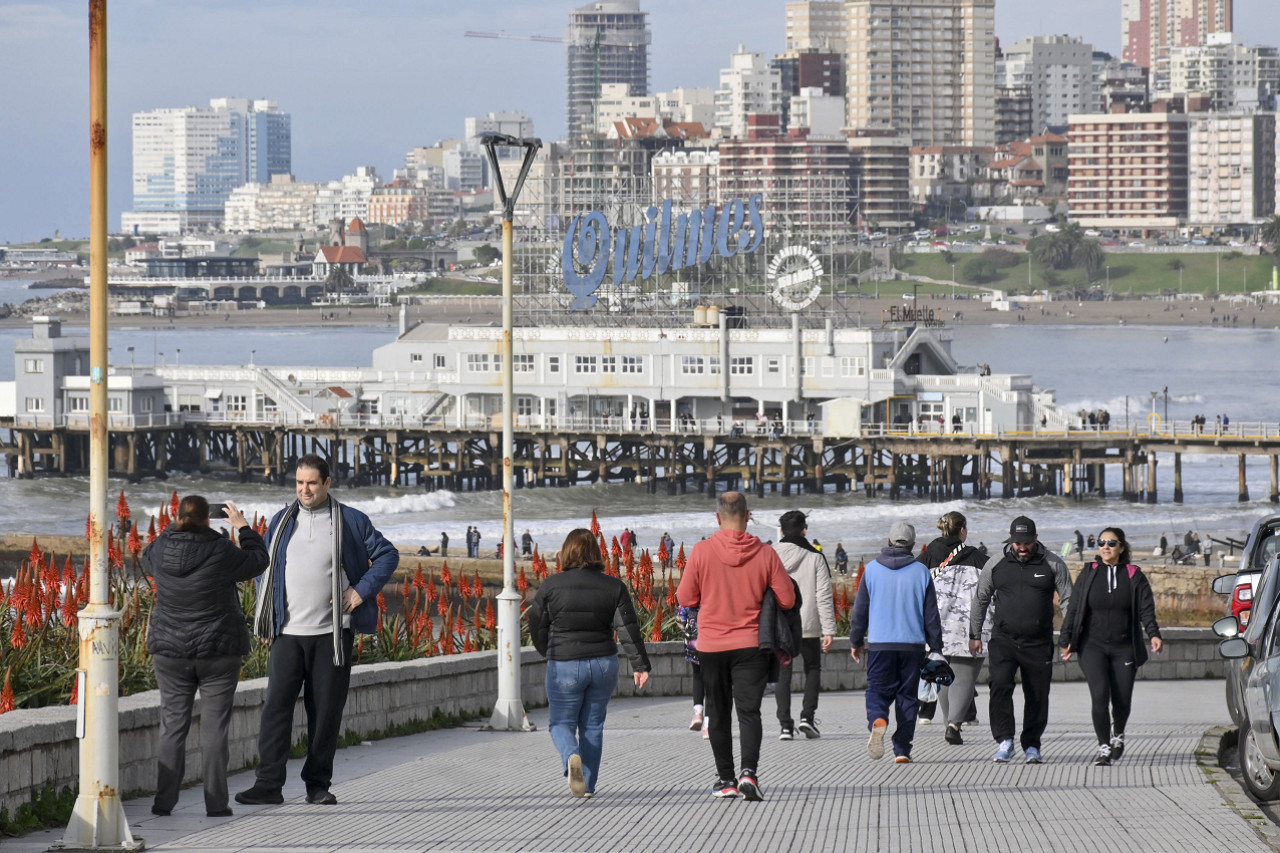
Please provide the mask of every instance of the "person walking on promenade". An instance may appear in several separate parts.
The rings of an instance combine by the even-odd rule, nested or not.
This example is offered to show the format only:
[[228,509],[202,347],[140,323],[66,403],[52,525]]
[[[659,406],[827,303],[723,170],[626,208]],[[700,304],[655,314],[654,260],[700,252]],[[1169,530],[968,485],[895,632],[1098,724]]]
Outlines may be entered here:
[[447,558],[448,554],[448,548],[449,538],[446,532],[441,531],[440,540],[440,556],[443,558]]
[[[788,610],[795,606],[795,586],[775,551],[746,530],[750,515],[744,495],[732,490],[718,496],[716,517],[721,530],[694,545],[677,590],[679,605],[698,608],[698,648],[707,694],[707,712],[710,718],[710,738],[718,777],[711,795],[720,798],[742,797],[756,802],[764,798],[758,779],[760,745],[763,737],[760,709],[769,670],[770,654],[759,647],[760,613],[766,591],[771,589],[781,609]],[[736,709],[740,730],[742,771],[735,777],[730,709]]]
[[258,747],[259,759],[254,786],[235,795],[242,804],[280,804],[292,740],[293,716],[297,696],[302,692],[307,715],[307,756],[301,774],[310,804],[331,805],[338,801],[330,791],[333,766],[349,684],[354,633],[373,634],[378,621],[376,597],[398,567],[398,549],[375,528],[365,514],[339,503],[329,492],[332,483],[328,462],[313,453],[298,460],[295,476],[297,500],[271,518],[267,538],[271,563],[259,586],[254,625],[258,637],[271,642],[266,693],[263,704]]
[[[810,740],[821,737],[815,718],[820,692],[821,655],[831,648],[836,627],[830,569],[824,556],[808,543],[806,515],[798,509],[783,513],[780,519],[781,540],[773,547],[800,591],[802,634],[800,645],[804,668],[804,693],[798,730]],[[793,740],[797,727],[791,713],[792,661],[780,666],[775,689],[777,716],[781,729],[780,740]]]
[[481,554],[481,534],[478,527],[473,529],[472,538],[472,557],[476,558],[480,558]]
[[1105,767],[1120,758],[1125,748],[1125,728],[1130,712],[1137,670],[1149,658],[1140,632],[1145,629],[1153,653],[1160,654],[1163,645],[1155,613],[1154,598],[1150,583],[1139,567],[1130,563],[1131,551],[1123,530],[1117,527],[1106,527],[1098,537],[1099,554],[1077,577],[1065,616],[1059,642],[1064,663],[1076,652],[1090,690],[1092,702],[1092,721],[1099,744],[1094,763]]
[[532,556],[534,542],[530,530],[526,529],[522,535],[521,542],[522,556],[528,557]]
[[468,526],[465,535],[465,542],[467,553],[467,557],[470,558],[475,556],[475,544],[474,531],[472,526]]
[[701,731],[704,739],[709,738],[709,719],[705,713],[705,688],[697,646],[697,620],[698,608],[678,606],[677,611],[677,618],[685,637],[685,656],[692,669],[692,686],[693,716],[689,727],[689,731]]
[[[943,635],[943,652],[954,673],[955,679],[951,686],[940,687],[938,704],[946,721],[945,740],[952,745],[962,745],[961,726],[973,719],[976,680],[983,663],[983,657],[971,654],[969,644],[970,611],[982,568],[987,558],[974,547],[967,545],[967,520],[963,514],[952,510],[938,519],[937,526],[942,535],[930,542],[919,558],[931,570]],[[990,640],[990,619],[983,625],[983,640]]]
[[856,663],[866,658],[867,686],[865,699],[870,737],[867,749],[872,760],[883,757],[890,705],[894,706],[897,725],[891,739],[896,763],[909,763],[916,726],[920,673],[928,646],[928,659],[942,661],[943,638],[934,586],[928,568],[914,557],[915,527],[901,521],[891,524],[887,546],[866,566],[853,608],[850,631],[851,654]]
[[560,550],[562,571],[547,578],[540,586],[528,611],[530,630],[535,649],[546,658],[546,688],[549,711],[549,731],[574,797],[591,797],[595,793],[600,764],[608,702],[617,685],[619,666],[615,629],[632,664],[635,687],[642,689],[649,679],[650,664],[630,594],[622,581],[604,573],[604,560],[592,531],[580,527],[569,532]]
[[237,583],[259,576],[268,565],[267,547],[232,502],[226,503],[225,519],[238,534],[239,546],[209,527],[210,507],[204,496],[190,495],[180,501],[177,519],[142,552],[143,567],[155,583],[155,603],[147,634],[147,650],[152,659],[161,698],[156,791],[151,813],[167,817],[177,803],[185,772],[186,743],[196,691],[200,692],[204,798],[208,817],[231,816],[227,780],[230,753],[228,739],[234,697],[244,657],[250,652],[250,637],[240,605]]
[[1010,524],[1010,535],[1003,552],[990,558],[982,570],[969,617],[970,654],[975,657],[981,655],[984,644],[982,638],[988,611],[994,605],[988,651],[991,730],[998,747],[992,761],[1007,764],[1013,757],[1016,726],[1013,707],[1014,677],[1021,672],[1024,706],[1021,744],[1027,764],[1042,764],[1041,739],[1047,723],[1053,659],[1054,592],[1064,610],[1071,598],[1072,582],[1066,563],[1039,543],[1034,520],[1020,515]]

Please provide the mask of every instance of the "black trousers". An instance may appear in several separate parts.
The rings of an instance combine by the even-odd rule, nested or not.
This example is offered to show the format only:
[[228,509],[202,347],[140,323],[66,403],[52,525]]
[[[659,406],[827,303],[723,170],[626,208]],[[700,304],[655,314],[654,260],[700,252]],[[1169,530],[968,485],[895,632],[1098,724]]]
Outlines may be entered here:
[[1079,650],[1079,661],[1089,687],[1092,701],[1091,712],[1095,733],[1100,744],[1108,743],[1112,733],[1123,734],[1130,714],[1137,669],[1132,644],[1114,644],[1086,642]]
[[205,805],[208,812],[225,810],[228,805],[227,775],[229,760],[228,736],[235,694],[243,659],[239,655],[208,658],[175,658],[154,654],[152,660],[161,697],[159,737],[157,747],[157,779],[154,806],[169,812],[176,805],[185,774],[186,742],[193,715],[194,698],[198,689],[201,698],[200,731]]
[[1024,703],[1021,745],[1024,750],[1029,747],[1040,748],[1042,736],[1047,724],[1054,649],[1051,640],[1040,643],[1019,644],[1006,637],[993,634],[988,646],[991,728],[994,739],[998,742],[1013,738],[1016,732],[1013,704],[1014,678],[1021,672]]
[[711,717],[709,737],[720,780],[736,779],[733,751],[731,710],[736,710],[739,724],[743,770],[758,771],[759,754],[763,734],[760,709],[768,674],[769,656],[755,647],[718,652],[699,652],[706,693],[705,711]]
[[334,666],[332,634],[301,636],[282,634],[273,640],[268,666],[268,684],[262,712],[259,740],[259,764],[256,771],[257,785],[262,788],[278,790],[284,785],[292,737],[293,717],[296,700],[301,690],[307,721],[307,755],[301,775],[308,792],[328,789],[332,781],[333,766],[350,679],[353,632],[343,631],[344,666]]
[[[801,655],[803,660],[804,686],[801,719],[813,721],[819,699],[821,662],[821,639],[814,637],[801,639]],[[791,713],[791,685],[794,660],[790,664],[780,667],[778,680],[775,686],[775,695],[777,707],[777,718],[782,727],[793,728],[794,722]]]

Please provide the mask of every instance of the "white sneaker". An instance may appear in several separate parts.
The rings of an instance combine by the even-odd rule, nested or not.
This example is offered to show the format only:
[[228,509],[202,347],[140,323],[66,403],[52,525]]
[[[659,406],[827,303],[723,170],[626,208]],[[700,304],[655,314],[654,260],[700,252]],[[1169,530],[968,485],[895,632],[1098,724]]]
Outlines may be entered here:
[[702,733],[701,735],[703,739],[709,739],[710,717],[704,717],[701,731]]
[[872,726],[871,733],[867,748],[869,757],[873,759],[879,759],[883,757],[884,753],[884,738],[887,731],[888,724],[885,719],[880,718],[874,721]]
[[688,729],[691,731],[699,731],[703,729],[705,717],[701,711],[695,711]]
[[576,797],[581,798],[587,793],[585,779],[583,774],[582,760],[580,754],[574,754],[569,757],[568,768],[569,773],[568,780],[568,784],[572,794]]

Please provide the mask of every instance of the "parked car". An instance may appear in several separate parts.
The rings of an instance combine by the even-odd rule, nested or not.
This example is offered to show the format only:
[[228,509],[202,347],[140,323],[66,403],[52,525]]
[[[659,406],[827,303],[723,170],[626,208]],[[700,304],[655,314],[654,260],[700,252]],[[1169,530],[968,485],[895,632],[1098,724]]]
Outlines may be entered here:
[[982,231],[982,226],[978,224],[971,224],[965,227],[966,233],[977,233]]

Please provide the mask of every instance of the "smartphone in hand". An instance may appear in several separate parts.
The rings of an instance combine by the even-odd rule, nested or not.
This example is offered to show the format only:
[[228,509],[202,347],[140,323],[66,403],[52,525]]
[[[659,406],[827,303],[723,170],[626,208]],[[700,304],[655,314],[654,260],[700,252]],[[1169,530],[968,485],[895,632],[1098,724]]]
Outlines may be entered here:
[[227,507],[226,503],[215,503],[210,505],[209,515],[210,519],[227,519]]

